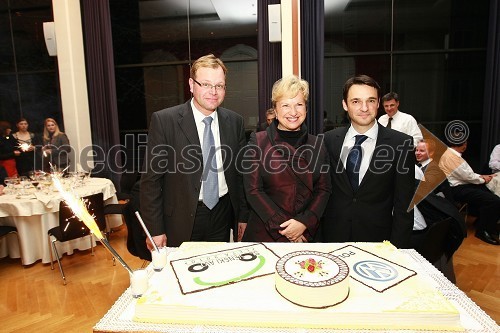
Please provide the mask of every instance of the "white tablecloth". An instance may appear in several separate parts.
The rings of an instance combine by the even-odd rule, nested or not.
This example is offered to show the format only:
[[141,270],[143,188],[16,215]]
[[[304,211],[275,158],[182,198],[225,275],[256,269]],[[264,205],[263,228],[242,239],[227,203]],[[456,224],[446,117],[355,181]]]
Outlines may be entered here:
[[[20,240],[24,265],[29,265],[41,259],[43,263],[50,263],[50,250],[47,233],[49,229],[58,225],[59,211],[59,203],[62,199],[58,192],[54,191],[48,194],[38,191],[22,198],[17,198],[12,194],[7,194],[0,196],[0,225],[8,225],[17,227]],[[117,203],[116,192],[114,185],[109,179],[101,178],[90,178],[83,186],[73,187],[73,191],[76,195],[81,197],[102,192],[106,204]],[[15,236],[10,236],[0,242],[0,259],[8,255],[12,258],[20,258],[21,253]],[[72,254],[75,249],[84,250],[91,248],[88,237],[62,243],[57,243],[59,254]],[[107,223],[109,228],[117,227],[122,223],[120,215],[107,218]]]
[[[157,324],[136,322],[132,320],[136,301],[131,294],[130,288],[128,288],[99,322],[93,328],[94,332],[158,332],[181,333],[195,332],[200,333],[314,333],[345,333],[352,332],[379,333],[398,332],[434,333],[438,331],[414,330],[400,330],[396,331],[384,330],[359,330],[337,329],[319,329],[299,328],[295,329],[279,328],[214,326],[201,324],[195,325]],[[399,252],[405,253],[409,257],[412,269],[425,276],[426,280],[441,292],[448,300],[454,304],[460,313],[462,324],[466,333],[488,333],[500,331],[498,325],[480,308],[431,264],[413,249],[403,249]],[[148,270],[150,274],[154,274],[149,265]],[[169,248],[169,252],[177,249]]]

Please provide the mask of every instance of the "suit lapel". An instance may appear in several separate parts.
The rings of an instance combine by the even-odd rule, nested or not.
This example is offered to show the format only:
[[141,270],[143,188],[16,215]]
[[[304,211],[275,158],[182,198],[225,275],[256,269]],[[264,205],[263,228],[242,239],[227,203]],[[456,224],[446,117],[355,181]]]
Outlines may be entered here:
[[335,173],[341,173],[341,178],[344,186],[352,191],[352,187],[349,180],[347,173],[344,166],[342,162],[342,158],[341,154],[342,154],[343,143],[349,127],[348,126],[339,129],[335,134],[336,136],[334,139],[332,153],[333,151],[333,156],[336,161],[334,167],[336,168]]
[[[190,143],[194,145],[200,146],[200,142],[193,114],[193,110],[192,110],[190,105],[190,101],[184,104],[184,107],[179,110],[178,117],[177,121],[182,131]],[[201,152],[201,146],[200,148],[200,154]]]
[[341,155],[343,143],[348,130],[348,127],[343,127],[336,132],[336,137],[333,142],[333,153],[334,157],[338,159],[340,164],[343,166],[341,162]]

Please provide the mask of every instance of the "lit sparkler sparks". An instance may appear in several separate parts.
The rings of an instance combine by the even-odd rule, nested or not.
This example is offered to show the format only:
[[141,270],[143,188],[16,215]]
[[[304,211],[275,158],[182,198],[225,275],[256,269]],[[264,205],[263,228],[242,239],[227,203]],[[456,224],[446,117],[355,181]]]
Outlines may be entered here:
[[24,152],[28,151],[30,147],[30,144],[26,143],[20,143],[18,147]]
[[71,209],[77,218],[78,217],[80,219],[110,252],[122,265],[131,275],[133,272],[129,266],[125,262],[121,257],[111,246],[100,230],[94,218],[88,211],[83,201],[75,196],[71,193],[65,190],[61,182],[60,175],[59,177],[56,173],[52,174],[53,183],[63,198],[63,199]]

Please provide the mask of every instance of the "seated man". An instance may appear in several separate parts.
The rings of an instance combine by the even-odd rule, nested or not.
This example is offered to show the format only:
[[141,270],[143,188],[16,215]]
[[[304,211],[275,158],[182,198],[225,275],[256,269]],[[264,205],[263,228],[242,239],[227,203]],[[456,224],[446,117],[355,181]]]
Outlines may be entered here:
[[446,176],[451,187],[451,192],[455,201],[464,202],[478,211],[478,219],[476,222],[476,229],[475,236],[488,244],[496,245],[500,245],[498,234],[497,222],[500,218],[500,198],[491,192],[485,185],[489,183],[496,175],[480,175],[474,172],[470,166],[461,156],[467,147],[467,141],[460,142],[454,141],[449,143],[450,146],[440,159],[439,166]]
[[[412,247],[418,250],[423,247],[428,246],[435,246],[435,244],[423,244],[426,240],[426,234],[432,225],[450,217],[450,227],[445,239],[444,250],[444,254],[438,261],[431,263],[437,268],[452,282],[455,283],[455,275],[453,270],[452,255],[458,249],[466,235],[465,221],[455,206],[447,200],[435,194],[433,191],[438,183],[446,177],[440,175],[441,171],[434,172],[432,169],[435,163],[431,163],[434,150],[427,148],[433,145],[431,141],[422,141],[417,145],[416,154],[416,159],[422,166],[416,166],[415,174],[417,191],[415,197],[417,197],[417,193],[422,193],[418,201],[414,200],[417,204],[414,208],[414,226],[411,238]],[[434,178],[437,174],[439,178]]]
[[[452,239],[450,239],[449,250],[447,254],[449,258],[459,246],[466,235],[465,221],[455,206],[438,194],[441,187],[441,183],[447,179],[444,173],[443,173],[434,159],[435,147],[435,142],[429,139],[425,139],[418,143],[415,153],[419,171],[416,170],[417,188],[417,193],[421,193],[422,201],[416,201],[418,207],[429,226],[436,222],[444,219],[448,217],[452,217],[454,223],[452,225]],[[417,175],[422,176],[417,179]]]

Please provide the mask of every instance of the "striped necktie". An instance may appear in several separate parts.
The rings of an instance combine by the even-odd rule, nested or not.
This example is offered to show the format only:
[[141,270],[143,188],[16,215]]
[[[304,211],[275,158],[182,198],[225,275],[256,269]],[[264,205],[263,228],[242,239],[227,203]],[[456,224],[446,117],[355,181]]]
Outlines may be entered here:
[[202,149],[204,169],[202,177],[203,187],[203,202],[210,210],[218,203],[219,199],[218,184],[218,180],[215,143],[213,133],[211,129],[212,117],[208,116],[202,120],[205,125],[203,136],[203,144]]

